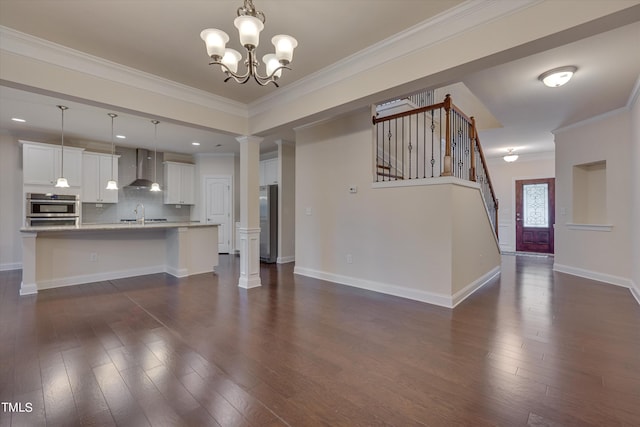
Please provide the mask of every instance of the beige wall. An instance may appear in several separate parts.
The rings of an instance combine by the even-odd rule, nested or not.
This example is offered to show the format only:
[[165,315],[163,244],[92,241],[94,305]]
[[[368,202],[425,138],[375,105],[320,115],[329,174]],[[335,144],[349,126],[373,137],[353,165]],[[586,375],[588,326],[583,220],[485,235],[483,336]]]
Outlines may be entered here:
[[[369,109],[330,121],[298,130],[296,136],[296,272],[337,282],[444,305],[453,294],[498,265],[498,250],[494,239],[488,240],[488,246],[474,248],[482,252],[467,256],[474,259],[465,267],[472,267],[470,271],[463,269],[456,271],[454,292],[453,254],[459,251],[465,256],[462,241],[484,238],[462,228],[454,233],[454,224],[466,222],[473,227],[464,214],[452,214],[457,209],[466,210],[469,196],[481,204],[477,188],[457,190],[455,185],[412,186],[392,188],[372,188],[372,131]],[[486,212],[479,219],[488,227]],[[349,193],[349,187],[357,187],[357,193]]]
[[[631,114],[627,109],[621,110],[557,131],[555,135],[556,151],[556,250],[555,263],[556,269],[604,281],[628,286],[631,276],[631,205],[630,201],[632,192],[631,169]],[[565,224],[576,222],[576,218],[584,217],[573,212],[573,169],[575,165],[587,164],[606,160],[606,219],[604,223],[613,225],[611,231],[582,229],[573,229]]]
[[279,199],[278,206],[279,210],[278,219],[279,224],[278,231],[278,263],[292,262],[295,258],[295,189],[296,185],[295,156],[295,147],[294,143],[285,141],[278,141],[278,147],[279,169],[278,173],[279,193]]
[[635,92],[635,102],[632,107],[631,116],[632,127],[631,132],[632,136],[631,143],[631,175],[632,189],[631,197],[632,207],[631,220],[632,256],[631,260],[632,268],[632,282],[633,290],[636,298],[640,303],[640,204],[640,91]]
[[501,158],[488,159],[488,166],[490,175],[499,203],[499,215],[498,219],[500,247],[502,251],[511,252],[515,251],[515,182],[518,180],[540,178],[555,178],[555,153],[537,153],[530,155],[521,155],[517,162],[507,163]]
[[0,270],[20,269],[22,261],[22,244],[19,229],[23,224],[23,211],[22,207],[24,203],[22,192],[22,164],[21,147],[18,140],[7,134],[0,134]]

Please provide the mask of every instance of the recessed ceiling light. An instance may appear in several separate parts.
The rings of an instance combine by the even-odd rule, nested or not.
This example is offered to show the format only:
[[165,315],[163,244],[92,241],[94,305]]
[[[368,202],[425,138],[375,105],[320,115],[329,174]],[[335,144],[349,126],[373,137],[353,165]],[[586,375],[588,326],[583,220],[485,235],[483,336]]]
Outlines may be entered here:
[[122,135],[116,135],[116,138],[121,139],[126,139],[126,136]]
[[192,142],[191,144],[195,146],[200,146],[200,143],[198,142]]
[[546,86],[551,87],[559,87],[565,84],[572,78],[573,74],[577,71],[577,67],[573,66],[566,66],[550,70],[542,74],[538,77]]
[[219,143],[215,145],[217,146],[215,147],[220,147],[223,145]]
[[10,119],[13,121],[23,123],[27,121],[24,119],[14,117]]

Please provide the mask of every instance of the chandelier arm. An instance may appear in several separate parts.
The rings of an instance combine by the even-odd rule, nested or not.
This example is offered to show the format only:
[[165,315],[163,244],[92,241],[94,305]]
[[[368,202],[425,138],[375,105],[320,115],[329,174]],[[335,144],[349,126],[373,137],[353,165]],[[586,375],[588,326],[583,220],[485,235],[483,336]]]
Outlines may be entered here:
[[273,83],[276,87],[280,87],[274,78],[265,78],[260,76],[256,74],[256,75],[253,76],[255,81],[261,86],[266,86],[270,83]]
[[227,65],[221,62],[217,61],[213,60],[215,61],[210,62],[209,65],[219,65],[222,67],[225,74],[229,75],[229,78],[233,77],[235,80],[239,82],[239,80],[237,79],[243,80],[241,79],[249,78],[251,74],[249,70],[245,73],[241,75],[233,72]]

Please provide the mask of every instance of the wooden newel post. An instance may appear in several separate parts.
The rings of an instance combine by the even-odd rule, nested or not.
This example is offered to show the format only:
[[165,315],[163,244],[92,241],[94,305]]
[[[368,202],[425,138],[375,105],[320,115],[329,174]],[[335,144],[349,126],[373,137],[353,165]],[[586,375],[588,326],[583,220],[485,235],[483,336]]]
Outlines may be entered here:
[[444,104],[443,108],[445,109],[446,120],[445,151],[443,170],[440,176],[452,176],[452,168],[451,145],[451,133],[450,112],[452,107],[452,103],[451,98],[449,93],[445,97]]
[[471,144],[470,151],[471,149],[470,158],[470,162],[471,164],[469,174],[469,180],[476,183],[476,153],[477,135],[475,119],[472,115],[470,125]]

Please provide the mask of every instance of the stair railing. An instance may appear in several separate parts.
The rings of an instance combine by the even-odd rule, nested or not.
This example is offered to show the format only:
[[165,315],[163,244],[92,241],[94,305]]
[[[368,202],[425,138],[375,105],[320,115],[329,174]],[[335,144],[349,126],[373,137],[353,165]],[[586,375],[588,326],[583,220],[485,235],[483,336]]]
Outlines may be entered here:
[[498,228],[498,201],[490,177],[478,134],[475,119],[468,116],[453,104],[451,97],[447,94],[443,102],[383,117],[373,117],[372,121],[375,126],[376,163],[374,171],[375,182],[433,178],[441,176],[451,176],[478,183],[496,236]]

